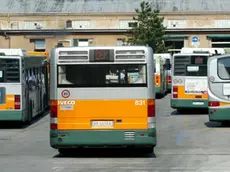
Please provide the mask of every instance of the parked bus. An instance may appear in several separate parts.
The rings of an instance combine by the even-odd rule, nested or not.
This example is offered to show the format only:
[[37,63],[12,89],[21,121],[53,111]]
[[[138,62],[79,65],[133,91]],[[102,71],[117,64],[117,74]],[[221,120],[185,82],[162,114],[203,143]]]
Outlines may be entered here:
[[181,49],[181,53],[183,54],[190,53],[190,54],[194,52],[194,51],[197,52],[208,52],[213,55],[216,54],[225,54],[226,52],[225,48],[188,48],[184,47]]
[[156,95],[160,95],[158,96],[162,97],[166,94],[167,90],[166,75],[166,71],[164,67],[165,60],[162,58],[162,54],[154,54],[154,58],[155,68],[154,72],[155,86],[155,91]]
[[222,125],[229,124],[230,118],[230,53],[225,55],[216,56],[209,58],[208,63],[208,90],[209,110],[209,121],[223,122],[221,123],[224,124]]
[[175,54],[173,55],[172,66],[172,88],[171,107],[175,109],[179,112],[180,112],[184,109],[195,108],[208,108],[208,104],[207,81],[207,62],[208,58],[212,55],[208,52],[196,52],[198,53],[193,52],[195,53],[191,53],[181,54],[183,53]]
[[43,62],[45,60],[45,56],[41,57],[26,56],[26,52],[22,49],[0,49],[0,112],[0,121],[11,121],[26,122],[31,123],[32,118],[41,113],[47,108],[48,100],[46,96],[48,89],[47,85],[48,83],[46,68]]
[[153,53],[151,47],[137,46],[113,46],[109,47],[103,46],[97,47],[62,47],[53,49],[51,53],[50,62],[50,92],[51,98],[50,107],[50,145],[61,153],[66,153],[67,148],[102,147],[138,147],[145,152],[151,153],[156,143],[155,99],[154,77],[152,77],[154,72]]
[[[45,56],[48,63],[49,61],[49,52],[40,52],[32,51],[28,51],[27,53],[28,55],[37,56]],[[48,71],[49,74],[49,65],[47,65]]]
[[164,53],[160,54],[161,56],[164,60],[165,77],[166,79],[165,78],[166,82],[166,88],[167,92],[171,92],[171,57],[172,57],[170,53]]

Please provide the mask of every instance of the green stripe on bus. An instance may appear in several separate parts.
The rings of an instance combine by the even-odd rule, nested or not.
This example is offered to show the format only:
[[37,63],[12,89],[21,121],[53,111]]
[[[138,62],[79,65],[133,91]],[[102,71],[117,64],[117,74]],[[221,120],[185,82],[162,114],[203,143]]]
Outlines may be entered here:
[[[56,130],[58,131],[52,130],[50,132],[50,143],[51,147],[56,148],[56,149],[66,147],[66,148],[71,147],[77,147],[82,145],[93,146],[102,146],[107,145],[105,146],[114,145],[120,146],[127,145],[138,145],[142,146],[146,145],[151,146],[155,146],[156,144],[156,130],[154,129],[150,129],[148,130],[118,130],[120,131],[114,130],[87,130],[83,131],[73,130],[75,131],[67,130]],[[135,136],[133,140],[127,137],[125,137],[125,132],[135,132]],[[145,134],[142,137],[141,134]]]
[[22,121],[23,119],[23,112],[21,111],[17,111],[13,110],[15,111],[0,111],[0,121]]
[[155,86],[155,92],[156,94],[160,94],[161,92],[161,87]]
[[208,108],[208,100],[199,100],[191,99],[193,100],[183,99],[171,99],[171,107],[175,109],[180,108]]
[[[226,109],[228,108],[224,109],[209,109],[209,121],[226,121],[224,120],[229,121],[230,119],[230,109]],[[212,114],[210,114],[210,111],[214,111],[212,110],[217,110]]]

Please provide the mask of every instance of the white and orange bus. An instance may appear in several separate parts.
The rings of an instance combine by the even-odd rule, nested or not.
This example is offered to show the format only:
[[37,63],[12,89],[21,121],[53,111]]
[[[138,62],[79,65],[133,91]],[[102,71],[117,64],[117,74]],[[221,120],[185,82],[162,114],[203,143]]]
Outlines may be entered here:
[[53,49],[51,53],[50,62],[50,99],[50,143],[51,147],[58,149],[60,153],[64,153],[70,148],[99,147],[138,147],[145,152],[152,153],[156,142],[155,100],[155,91],[153,74],[154,70],[153,53],[151,47],[139,46],[121,46],[107,47],[104,46],[100,47],[62,47]]

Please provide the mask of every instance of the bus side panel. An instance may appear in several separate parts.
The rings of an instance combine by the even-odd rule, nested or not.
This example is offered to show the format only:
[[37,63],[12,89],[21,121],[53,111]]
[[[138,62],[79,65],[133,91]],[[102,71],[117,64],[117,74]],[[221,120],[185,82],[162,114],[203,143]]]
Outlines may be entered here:
[[[123,130],[124,129],[148,129],[147,110],[147,100],[137,100],[146,103],[142,106],[135,105],[135,100],[75,100],[75,105],[72,105],[73,110],[61,110],[66,108],[70,108],[71,105],[60,105],[59,103],[58,110],[58,129],[63,130],[71,130],[90,129],[94,130],[103,129]],[[96,120],[97,121],[111,120],[112,122],[113,120],[114,126],[103,128],[94,128],[91,126],[91,122]]]
[[[209,80],[208,88],[209,102],[209,121],[218,121],[216,122],[230,121],[230,107],[229,94],[230,96],[229,87],[230,79],[228,79],[229,77],[229,73],[226,69],[229,65],[228,66],[230,57],[227,55],[228,56],[223,56],[218,58],[214,57],[210,58],[208,62],[208,78],[212,77],[215,80]],[[226,79],[221,79],[221,77],[223,77]]]

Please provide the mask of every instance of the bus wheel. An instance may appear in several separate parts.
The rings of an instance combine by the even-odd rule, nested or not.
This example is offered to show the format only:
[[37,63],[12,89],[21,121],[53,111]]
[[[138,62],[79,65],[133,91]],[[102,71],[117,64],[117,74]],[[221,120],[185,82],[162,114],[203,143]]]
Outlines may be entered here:
[[143,148],[143,152],[147,154],[149,154],[153,153],[153,151],[154,147],[145,147],[147,148]]

